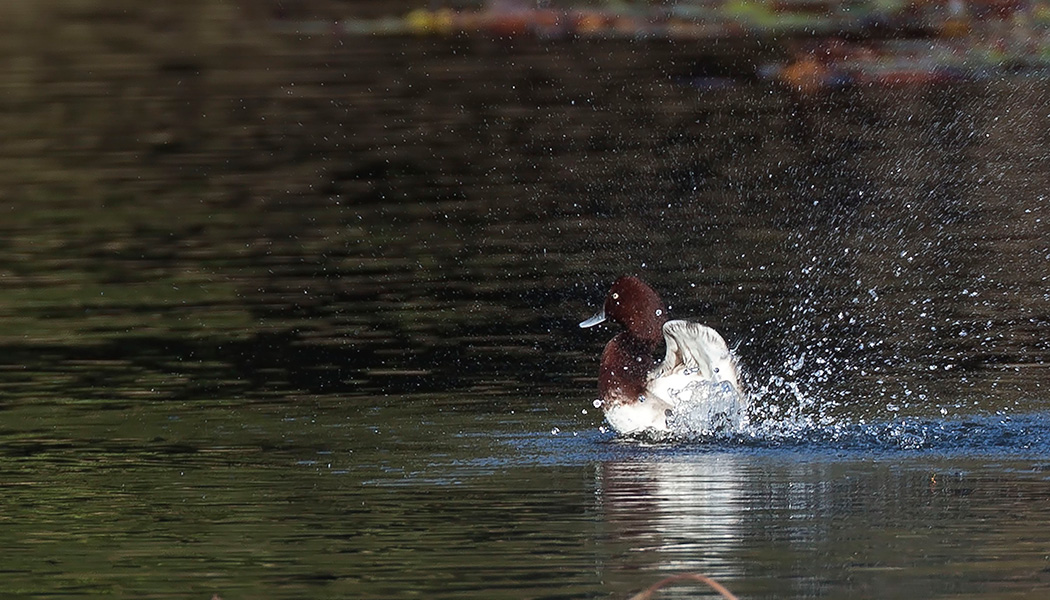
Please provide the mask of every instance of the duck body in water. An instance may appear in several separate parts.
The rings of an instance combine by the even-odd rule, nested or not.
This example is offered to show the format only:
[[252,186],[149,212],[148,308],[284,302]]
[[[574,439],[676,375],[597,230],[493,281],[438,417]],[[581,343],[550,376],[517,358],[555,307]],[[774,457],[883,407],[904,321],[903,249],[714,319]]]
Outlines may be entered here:
[[[682,404],[691,399],[699,388],[722,390],[737,396],[742,395],[736,361],[722,337],[714,329],[698,323],[682,320],[668,320],[666,306],[655,291],[637,277],[625,276],[615,281],[607,294],[602,310],[593,317],[580,323],[585,329],[611,319],[625,329],[607,343],[601,357],[598,382],[600,400],[607,421],[619,434],[632,435],[650,432],[659,434],[670,431],[668,420]],[[662,361],[654,361],[654,355],[662,342],[666,351]]]

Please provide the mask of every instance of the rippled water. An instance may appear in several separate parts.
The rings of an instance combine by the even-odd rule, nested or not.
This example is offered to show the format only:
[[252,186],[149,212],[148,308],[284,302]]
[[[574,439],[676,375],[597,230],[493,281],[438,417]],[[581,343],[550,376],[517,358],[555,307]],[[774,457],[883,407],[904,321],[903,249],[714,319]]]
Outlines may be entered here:
[[[700,60],[692,49],[637,43],[526,45],[399,40],[360,45],[283,39],[262,68],[235,54],[90,71],[41,61],[37,85],[7,83],[26,124],[67,120],[20,140],[37,154],[3,159],[14,175],[2,197],[0,292],[0,473],[2,588],[9,597],[262,598],[624,598],[670,573],[695,571],[714,576],[743,598],[1043,598],[1050,592],[1050,413],[1046,392],[1048,296],[1046,81],[1022,78],[930,88],[859,89],[805,102],[753,81],[715,91],[690,87],[680,76]],[[698,318],[718,328],[740,356],[753,407],[746,427],[734,434],[660,445],[614,439],[594,405],[598,354],[613,329],[578,330],[615,275],[638,273],[664,294],[674,316]],[[138,121],[126,122],[127,107],[147,106]]]

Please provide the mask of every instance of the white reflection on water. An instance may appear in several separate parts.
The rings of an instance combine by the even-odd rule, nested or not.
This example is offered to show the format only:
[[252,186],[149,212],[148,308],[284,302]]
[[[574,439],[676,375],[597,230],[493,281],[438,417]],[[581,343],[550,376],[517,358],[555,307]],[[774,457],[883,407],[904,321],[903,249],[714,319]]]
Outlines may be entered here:
[[743,537],[743,494],[747,472],[741,455],[712,453],[660,461],[644,460],[613,461],[601,463],[596,472],[596,486],[599,496],[599,511],[610,536],[628,544],[630,552],[659,553],[661,567],[676,571],[689,570],[724,575],[734,572],[732,554]]

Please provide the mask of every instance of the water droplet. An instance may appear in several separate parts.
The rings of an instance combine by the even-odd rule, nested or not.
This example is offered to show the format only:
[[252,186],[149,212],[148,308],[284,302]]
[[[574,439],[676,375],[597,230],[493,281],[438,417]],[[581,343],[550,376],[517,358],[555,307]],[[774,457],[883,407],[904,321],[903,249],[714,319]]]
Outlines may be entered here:
[[558,427],[554,427],[551,431],[551,435],[555,436],[559,434],[560,433],[560,429]]
[[594,399],[593,404],[594,408],[601,408],[604,402],[600,399]]

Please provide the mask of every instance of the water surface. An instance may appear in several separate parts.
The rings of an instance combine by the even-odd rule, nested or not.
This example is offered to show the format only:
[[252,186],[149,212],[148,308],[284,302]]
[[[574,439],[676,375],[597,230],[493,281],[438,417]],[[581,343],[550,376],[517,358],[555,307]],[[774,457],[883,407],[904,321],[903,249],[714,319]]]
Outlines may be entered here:
[[[250,598],[624,598],[670,573],[697,571],[714,577],[745,598],[1043,598],[1050,592],[1050,409],[1046,402],[1048,268],[1045,80],[1021,77],[926,88],[856,89],[806,101],[750,79],[714,91],[689,85],[696,49],[642,42],[507,44],[482,41],[393,40],[361,42],[279,39],[260,66],[235,53],[120,63],[90,54],[40,66],[31,83],[11,84],[26,122],[61,124],[24,134],[30,157],[4,157],[14,175],[2,200],[0,291],[0,470],[3,588],[11,597]],[[698,318],[719,329],[741,357],[756,409],[746,435],[657,446],[614,439],[594,406],[598,354],[613,329],[577,329],[619,273],[639,273],[664,295],[674,316]],[[87,76],[77,60],[111,65]]]

